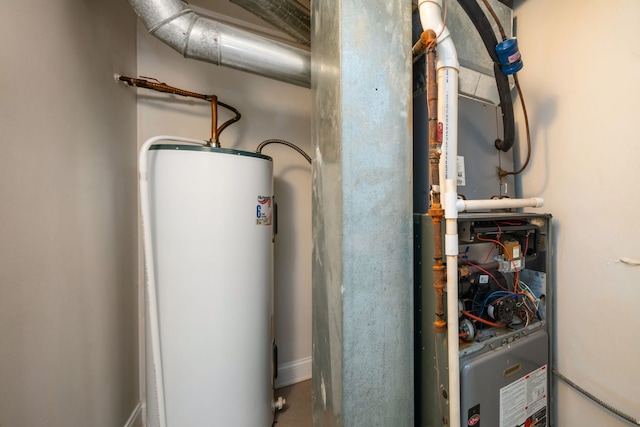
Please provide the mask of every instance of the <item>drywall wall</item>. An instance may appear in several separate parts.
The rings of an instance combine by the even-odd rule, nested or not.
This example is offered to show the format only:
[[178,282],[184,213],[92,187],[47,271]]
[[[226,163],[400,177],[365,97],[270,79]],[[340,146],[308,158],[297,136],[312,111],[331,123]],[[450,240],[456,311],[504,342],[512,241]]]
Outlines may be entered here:
[[[557,367],[564,374],[590,392],[635,417],[640,417],[640,370],[636,368],[640,345],[637,339],[637,302],[640,298],[640,267],[619,262],[624,258],[640,261],[640,224],[637,219],[640,146],[638,139],[640,128],[638,100],[640,96],[640,27],[637,22],[640,11],[640,3],[635,0],[614,0],[607,2],[576,0],[557,1],[549,0],[528,1],[516,0],[517,34],[525,66],[519,75],[530,115],[534,151],[531,165],[521,178],[525,197],[542,195],[546,201],[545,210],[554,215],[557,301]],[[629,426],[560,383],[558,398],[558,426]]]
[[[242,119],[225,130],[221,136],[221,144],[225,148],[254,151],[261,141],[270,138],[284,139],[296,144],[311,155],[310,130],[311,100],[310,90],[227,68],[183,58],[180,54],[149,34],[140,22],[138,33],[138,70],[140,75],[153,77],[174,86],[195,92],[218,95],[219,100],[235,107],[242,113]],[[279,217],[278,235],[275,242],[275,335],[279,350],[280,375],[276,384],[281,385],[309,378],[311,374],[311,168],[304,158],[290,148],[279,145],[268,145],[263,152],[274,159],[275,193]],[[173,135],[208,140],[211,135],[210,104],[202,101],[138,89],[138,137],[140,142],[157,135]],[[220,108],[219,124],[231,117],[227,111]]]
[[2,95],[0,99],[0,302],[0,424],[4,427],[49,426],[53,427],[124,426],[138,404],[136,189],[136,95],[114,84],[113,72],[135,73],[135,16],[126,0],[107,2],[96,0],[61,0],[49,2],[27,0],[3,4],[4,23],[0,28],[0,43]]

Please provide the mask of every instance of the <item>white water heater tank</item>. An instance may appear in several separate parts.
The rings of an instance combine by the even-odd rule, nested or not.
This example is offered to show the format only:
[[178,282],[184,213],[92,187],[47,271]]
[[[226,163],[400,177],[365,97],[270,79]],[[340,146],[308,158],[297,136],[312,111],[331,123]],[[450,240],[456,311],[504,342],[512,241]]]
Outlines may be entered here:
[[[273,422],[273,241],[274,234],[273,167],[270,157],[255,153],[183,144],[153,145],[148,153],[150,216],[151,235],[153,240],[160,341],[167,427],[270,427]],[[157,421],[153,363],[147,363],[148,424],[152,427]]]

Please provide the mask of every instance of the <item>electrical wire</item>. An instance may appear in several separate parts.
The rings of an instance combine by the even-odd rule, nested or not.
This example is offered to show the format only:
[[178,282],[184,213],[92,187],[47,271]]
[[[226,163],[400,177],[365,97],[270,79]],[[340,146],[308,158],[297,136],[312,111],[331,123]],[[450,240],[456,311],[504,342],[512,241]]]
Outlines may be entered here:
[[270,144],[281,144],[293,149],[305,158],[310,165],[313,162],[310,156],[300,148],[294,144],[285,140],[277,139],[267,139],[259,144],[256,150],[257,153],[262,153],[262,149],[266,146]]
[[481,306],[481,309],[479,314],[481,317],[489,300],[495,296],[501,295],[501,297],[493,301],[488,305],[491,305],[511,296],[514,296],[514,293],[507,291],[495,291],[488,295],[483,302]]
[[635,418],[621,411],[609,404],[605,402],[589,392],[584,389],[554,369],[552,374],[569,386],[591,400],[612,413],[630,423],[634,425],[640,426],[640,418]]
[[495,248],[495,245],[492,245],[489,250],[487,254],[482,262],[482,264],[485,264],[489,258],[490,256],[493,252]]
[[515,275],[514,284],[514,289],[517,289],[518,278],[519,276],[519,272],[515,263],[508,250],[504,244],[503,244],[498,240],[493,239],[483,238],[478,234],[476,234],[476,238],[479,240],[492,242],[502,247],[504,251],[504,254],[506,254],[510,261],[514,269],[514,277]]
[[477,240],[492,242],[502,247],[504,251],[504,254],[506,254],[510,261],[513,267],[514,271],[514,289],[513,293],[515,294],[522,295],[529,299],[533,304],[534,308],[536,306],[535,300],[531,296],[524,293],[517,292],[518,288],[518,284],[520,283],[519,278],[519,271],[516,266],[515,262],[504,244],[503,244],[498,240],[493,239],[483,238],[478,234],[476,236]]
[[461,261],[471,266],[488,275],[492,278],[499,287],[506,291],[507,291],[511,292],[501,284],[492,273],[485,269],[467,260],[459,258],[460,260]]
[[443,20],[442,27],[439,32],[436,36],[434,42],[441,36],[444,31],[446,27],[447,16],[448,8],[448,0],[443,0],[443,7],[444,5],[443,12]]
[[467,311],[462,310],[461,313],[466,316],[472,319],[492,327],[498,327],[503,328],[501,327],[506,327],[506,325],[498,323],[491,322],[487,320],[480,317],[474,315]]
[[[499,240],[500,240],[502,234],[502,230],[500,226],[500,223],[496,222],[494,222],[498,228],[498,233],[496,237],[498,241]],[[495,247],[491,247],[489,251],[484,259],[482,263],[486,263],[486,262],[493,251]]]
[[[535,311],[533,309],[532,311],[534,314],[537,313],[539,314],[539,308],[541,299],[535,295],[531,289],[525,282],[521,281],[519,281],[519,286],[528,293],[530,297],[529,299],[533,304]],[[526,295],[525,292],[521,293]]]

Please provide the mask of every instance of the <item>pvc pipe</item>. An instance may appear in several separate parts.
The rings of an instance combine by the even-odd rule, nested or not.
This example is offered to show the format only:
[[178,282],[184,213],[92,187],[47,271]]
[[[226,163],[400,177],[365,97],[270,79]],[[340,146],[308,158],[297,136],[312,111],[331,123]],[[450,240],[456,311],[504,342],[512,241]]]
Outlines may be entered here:
[[439,181],[445,183],[444,203],[446,223],[445,230],[445,251],[447,262],[447,314],[448,336],[449,411],[449,425],[456,427],[461,426],[460,407],[459,331],[458,316],[458,240],[457,223],[458,211],[456,206],[457,196],[457,138],[458,116],[458,80],[459,66],[456,50],[449,32],[442,19],[443,0],[421,0],[418,4],[421,22],[424,30],[432,29],[439,35],[437,47],[438,97],[438,119],[442,134],[442,152],[440,172],[445,177]]
[[148,163],[147,152],[151,146],[161,141],[169,141],[188,142],[206,146],[206,141],[170,136],[157,136],[147,140],[142,146],[139,153],[139,179],[141,212],[143,232],[144,252],[146,280],[146,288],[149,301],[149,327],[151,335],[152,359],[156,388],[156,399],[158,410],[158,427],[166,427],[166,413],[161,351],[160,342],[159,319],[156,291],[155,266],[153,255],[153,241],[151,233],[148,175]]
[[[448,349],[449,383],[449,426],[461,426],[460,406],[461,404],[460,391],[459,327],[458,308],[458,225],[457,221],[458,213],[456,209],[451,207],[452,203],[447,203],[445,210],[446,225],[445,232],[445,245],[447,273],[447,321],[448,327],[447,331]],[[456,195],[457,187],[457,176],[456,179],[446,179],[446,199]]]
[[531,207],[536,208],[544,206],[544,200],[541,198],[515,199],[506,198],[502,199],[476,200],[456,200],[456,207],[458,212],[478,210],[497,209],[505,209]]
[[455,47],[451,38],[450,33],[447,27],[442,28],[444,24],[442,18],[443,0],[420,0],[418,5],[421,23],[424,30],[432,29],[438,34],[436,51],[437,51],[438,61],[437,68],[448,67],[459,69],[459,64]]

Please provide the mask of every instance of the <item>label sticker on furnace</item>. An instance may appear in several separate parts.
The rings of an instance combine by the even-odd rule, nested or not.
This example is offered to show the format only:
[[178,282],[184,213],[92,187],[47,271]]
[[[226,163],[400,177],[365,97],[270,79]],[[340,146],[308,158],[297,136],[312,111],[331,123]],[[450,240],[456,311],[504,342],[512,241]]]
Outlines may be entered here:
[[269,226],[272,225],[273,216],[272,211],[272,196],[258,196],[257,201],[258,203],[256,207],[256,224],[259,225]]
[[513,427],[517,426],[530,427],[547,427],[547,364],[538,369],[510,384],[500,389],[500,427]]

